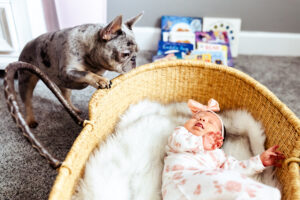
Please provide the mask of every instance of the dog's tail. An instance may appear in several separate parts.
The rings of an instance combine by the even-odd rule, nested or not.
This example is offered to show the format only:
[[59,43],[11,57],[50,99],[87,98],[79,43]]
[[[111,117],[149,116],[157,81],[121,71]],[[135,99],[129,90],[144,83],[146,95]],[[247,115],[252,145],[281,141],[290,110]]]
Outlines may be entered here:
[[64,98],[61,93],[59,88],[37,67],[31,64],[19,61],[10,64],[6,67],[5,71],[4,82],[4,88],[5,96],[9,111],[12,116],[13,120],[17,123],[17,125],[22,132],[24,136],[28,139],[33,147],[39,152],[41,156],[45,157],[46,159],[52,167],[56,168],[60,166],[62,162],[57,159],[48,152],[39,141],[31,131],[23,116],[20,111],[20,108],[17,102],[16,94],[14,86],[14,76],[18,70],[25,70],[35,74],[39,77],[54,94],[62,104],[73,119],[77,123],[82,126],[83,121],[80,117],[72,108]]

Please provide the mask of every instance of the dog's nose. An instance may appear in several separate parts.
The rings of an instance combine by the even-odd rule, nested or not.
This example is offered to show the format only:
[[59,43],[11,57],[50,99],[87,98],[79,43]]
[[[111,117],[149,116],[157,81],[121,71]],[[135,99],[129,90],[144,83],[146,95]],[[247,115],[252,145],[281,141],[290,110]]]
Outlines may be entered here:
[[136,61],[136,56],[132,56],[131,61]]

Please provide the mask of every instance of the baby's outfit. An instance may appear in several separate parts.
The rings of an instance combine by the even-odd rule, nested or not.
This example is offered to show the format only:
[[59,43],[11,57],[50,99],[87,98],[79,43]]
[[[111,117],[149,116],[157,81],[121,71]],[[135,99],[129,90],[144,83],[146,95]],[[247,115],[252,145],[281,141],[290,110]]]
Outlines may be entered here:
[[162,178],[162,195],[164,200],[230,200],[235,199],[242,200],[251,199],[276,200],[281,198],[279,190],[275,188],[260,183],[248,177],[249,176],[262,172],[265,168],[262,163],[259,155],[244,161],[240,161],[230,156],[226,156],[223,150],[219,149],[208,151],[204,150],[202,137],[194,135],[183,127],[177,127],[168,140],[168,144],[166,148],[167,154],[164,161],[165,163]]

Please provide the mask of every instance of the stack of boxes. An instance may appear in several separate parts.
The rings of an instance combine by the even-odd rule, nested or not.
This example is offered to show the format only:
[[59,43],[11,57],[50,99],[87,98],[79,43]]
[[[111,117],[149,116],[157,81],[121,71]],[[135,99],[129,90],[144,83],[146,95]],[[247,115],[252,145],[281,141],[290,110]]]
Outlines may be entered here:
[[202,31],[202,18],[196,17],[165,16],[162,16],[161,21],[161,40],[159,41],[157,53],[158,54],[153,57],[153,61],[169,60],[176,59],[187,59],[202,60],[202,61],[231,66],[233,66],[233,60],[231,55],[230,42],[226,31]]

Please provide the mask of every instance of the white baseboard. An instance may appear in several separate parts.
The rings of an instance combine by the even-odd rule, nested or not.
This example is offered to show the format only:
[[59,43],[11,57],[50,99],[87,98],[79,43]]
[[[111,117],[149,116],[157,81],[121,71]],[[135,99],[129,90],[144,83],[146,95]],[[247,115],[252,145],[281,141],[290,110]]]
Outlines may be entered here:
[[[288,33],[266,32],[257,32],[243,31],[240,33],[239,44],[239,54],[254,55],[284,56],[300,56],[300,33]],[[134,30],[137,42],[141,50],[149,50],[156,51],[158,42],[160,38],[160,28],[144,27],[135,27]]]
[[262,55],[285,56],[300,56],[300,33],[296,34],[297,33],[287,33],[267,32],[240,32],[239,49],[239,53],[242,54]]
[[16,54],[12,54],[14,55],[0,55],[0,70],[4,70],[9,63],[13,62],[18,61],[18,55]]

